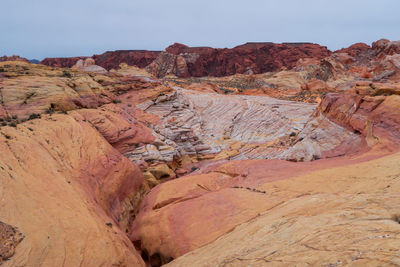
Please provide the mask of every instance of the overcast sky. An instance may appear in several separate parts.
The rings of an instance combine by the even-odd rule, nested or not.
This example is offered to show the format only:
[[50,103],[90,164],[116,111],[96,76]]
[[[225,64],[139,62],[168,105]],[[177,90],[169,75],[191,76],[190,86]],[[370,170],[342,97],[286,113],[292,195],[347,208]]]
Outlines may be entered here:
[[364,42],[368,44],[381,38],[400,40],[400,0],[239,0],[141,0],[0,0],[0,56],[16,54],[29,58],[41,59],[45,57],[82,56],[97,54],[108,50],[127,49],[139,49],[162,50],[175,41],[193,46],[233,47],[246,42],[262,41],[285,42],[313,42],[328,46],[333,51],[357,42]]

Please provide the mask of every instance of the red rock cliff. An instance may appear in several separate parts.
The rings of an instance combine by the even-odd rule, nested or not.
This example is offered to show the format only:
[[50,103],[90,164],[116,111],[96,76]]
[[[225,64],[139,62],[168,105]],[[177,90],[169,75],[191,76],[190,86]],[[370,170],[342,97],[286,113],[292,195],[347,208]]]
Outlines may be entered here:
[[39,62],[39,64],[48,65],[46,66],[65,68],[70,68],[75,65],[78,60],[89,58],[87,57],[67,57],[63,58],[46,58]]
[[156,59],[160,52],[158,51],[136,50],[119,50],[115,51],[109,51],[99,55],[94,55],[93,57],[95,60],[96,65],[98,65],[108,70],[115,69],[119,68],[119,64],[123,63],[127,63],[129,65],[134,65],[141,68],[144,68]]
[[[118,50],[116,51],[109,51],[99,55],[91,56],[95,60],[95,64],[100,66],[108,70],[113,69],[119,68],[119,64],[123,63],[127,63],[129,65],[133,65],[141,68],[145,67],[155,60],[160,52],[158,51],[136,50]],[[89,57],[72,57],[70,58],[46,58],[39,63],[41,64],[54,67],[65,67],[70,68],[76,64],[79,59],[85,59]]]
[[[167,67],[161,58],[153,62],[153,66],[149,66],[149,70],[155,74],[165,73],[158,68],[184,70],[171,73],[179,77],[185,77],[192,76],[196,77],[209,76],[226,76],[238,73],[260,73],[280,70],[284,68],[292,69],[300,58],[314,58],[321,59],[330,55],[330,51],[326,47],[310,43],[289,43],[277,44],[266,42],[264,43],[247,43],[231,49],[219,49],[208,47],[190,47],[177,43],[167,48],[166,52],[176,56],[175,61],[168,60],[175,66],[180,66],[177,68]],[[167,58],[164,54],[163,58]]]

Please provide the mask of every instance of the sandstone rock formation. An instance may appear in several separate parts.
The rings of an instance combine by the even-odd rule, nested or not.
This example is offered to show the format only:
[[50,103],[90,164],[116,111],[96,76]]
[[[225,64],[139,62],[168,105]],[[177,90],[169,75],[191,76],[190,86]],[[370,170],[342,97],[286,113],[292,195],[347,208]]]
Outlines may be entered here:
[[[6,225],[0,247],[2,256],[11,265],[41,266],[76,265],[91,266],[96,265],[143,266],[143,261],[125,234],[132,222],[140,201],[149,188],[142,174],[142,170],[121,154],[146,143],[151,143],[155,140],[151,130],[134,118],[141,112],[129,104],[123,104],[118,98],[121,94],[131,91],[139,92],[150,84],[154,87],[141,97],[132,98],[132,103],[144,101],[165,89],[154,80],[148,81],[115,75],[107,76],[91,76],[77,70],[55,70],[48,67],[17,62],[4,62],[1,66],[4,74],[0,82],[2,106],[0,134],[0,144],[2,152],[0,159],[0,171],[6,179],[0,187],[2,196],[0,218],[12,227]],[[13,236],[7,233],[15,227],[19,228]],[[30,94],[30,98],[21,97],[27,90]],[[89,103],[86,107],[76,103]],[[2,241],[8,247],[4,250]],[[101,99],[109,99],[102,103]]]
[[118,68],[119,69],[111,69],[110,72],[116,73],[125,76],[139,76],[153,78],[155,77],[149,73],[144,69],[142,69],[136,66],[129,66],[129,65],[125,63],[121,63]]
[[2,222],[0,222],[0,265],[5,261],[12,257],[14,255],[16,247],[24,238],[24,235],[15,228],[9,225]]
[[235,266],[252,265],[256,266],[273,265],[284,266],[296,264],[325,265],[398,265],[398,253],[396,249],[399,233],[397,215],[399,207],[394,202],[399,185],[396,179],[399,170],[397,162],[400,156],[397,154],[374,160],[321,170],[299,175],[295,178],[262,184],[257,189],[268,193],[272,208],[249,220],[213,242],[179,258],[166,266],[220,266],[226,265]]
[[155,60],[160,53],[159,51],[137,50],[118,50],[116,51],[109,51],[99,55],[94,55],[93,58],[95,60],[96,64],[108,70],[113,69],[117,69],[121,63],[124,63],[142,68],[146,67],[148,65]]
[[323,99],[319,107],[318,111],[331,120],[367,137],[367,141],[371,143],[388,143],[392,146],[398,144],[400,135],[398,124],[399,113],[398,104],[400,89],[399,84],[365,83],[359,83],[356,87],[342,94],[329,94]]
[[[181,44],[174,44],[167,48],[164,52],[140,50],[119,50],[106,52],[100,55],[96,55],[92,56],[96,65],[103,67],[107,70],[118,69],[120,64],[122,63],[143,68],[147,66],[148,71],[158,77],[163,77],[170,74],[180,77],[223,76],[232,75],[238,73],[253,74],[279,70],[283,68],[293,68],[298,60],[302,58],[312,58],[321,59],[329,55],[330,51],[325,47],[309,43],[285,43],[281,44],[267,43],[249,43],[230,49],[217,49],[209,47],[195,47],[191,48]],[[76,57],[74,58],[47,58],[41,61],[40,64],[56,67],[73,67],[80,59],[84,60],[88,57]]]
[[18,250],[8,263],[12,266],[58,266],[63,265],[70,266],[77,265],[92,266],[120,264],[131,266],[143,265],[142,260],[122,232],[127,223],[124,215],[132,209],[130,202],[138,191],[143,181],[140,170],[116,150],[79,114],[69,115],[54,115],[50,118],[34,120],[20,124],[16,127],[5,127],[1,130],[0,143],[2,154],[0,158],[1,188],[1,203],[0,218],[9,224],[17,227],[26,236],[18,246]]
[[[400,124],[399,43],[380,39],[371,46],[360,43],[332,53],[315,44],[287,44],[251,43],[231,49],[193,48],[176,44],[161,53],[119,51],[74,61],[75,68],[56,68],[19,61],[0,62],[0,237],[0,264],[7,266],[157,266],[164,264],[174,266],[357,265],[398,265],[399,214],[398,195]],[[107,70],[99,68],[99,59]],[[141,64],[142,69],[131,64]]]
[[216,49],[209,47],[190,47],[177,43],[165,49],[167,50],[160,54],[156,60],[147,67],[147,70],[158,77],[162,77],[168,74],[173,74],[179,77],[225,76],[240,73],[252,74],[276,71],[285,68],[293,68],[298,60],[302,58],[315,58],[320,59],[329,56],[330,52],[327,48],[315,44],[305,43],[285,43],[281,44],[267,43],[247,43],[231,49]]
[[24,62],[29,63],[29,60],[16,55],[12,55],[14,56],[4,56],[0,57],[0,62],[9,61],[20,61]]
[[54,67],[72,68],[80,59],[84,61],[88,59],[94,59],[95,64],[107,70],[118,69],[121,63],[125,63],[132,66],[136,66],[142,68],[148,65],[158,57],[159,51],[135,50],[119,50],[115,51],[109,51],[99,55],[94,55],[91,57],[82,57],[60,58],[46,58],[39,63],[41,64]]
[[54,111],[66,111],[81,107],[86,107],[93,108],[101,104],[112,102],[113,96],[100,85],[97,81],[87,74],[70,70],[54,69],[39,65],[32,69],[30,64],[22,62],[4,62],[0,63],[0,68],[4,77],[1,82],[0,88],[2,100],[2,108],[9,117],[17,116],[21,119],[27,118],[32,114]]
[[71,67],[74,69],[78,69],[84,71],[92,72],[97,73],[106,73],[107,71],[107,70],[97,65],[95,65],[95,61],[91,58],[88,58],[84,60],[83,59],[79,59],[75,65]]
[[39,62],[39,64],[42,64],[47,66],[63,68],[70,68],[75,65],[78,61],[82,59],[83,60],[87,59],[89,57],[69,57],[71,58],[66,57],[64,58],[46,58]]
[[[313,120],[310,118],[316,105],[278,100],[265,96],[252,96],[222,95],[214,93],[198,92],[176,88],[176,93],[159,97],[155,102],[145,102],[137,106],[148,113],[156,115],[162,119],[152,127],[160,140],[159,149],[146,147],[147,152],[141,148],[126,155],[133,160],[154,160],[171,161],[174,155],[182,156],[188,155],[198,160],[206,158],[212,153],[216,159],[243,159],[282,158],[296,160],[309,160],[314,157],[320,158],[342,143],[353,143],[361,146],[362,140],[352,132],[326,122],[322,118]],[[303,146],[309,147],[307,152],[303,151]],[[312,139],[306,137],[313,131]],[[327,138],[332,135],[337,138]]]

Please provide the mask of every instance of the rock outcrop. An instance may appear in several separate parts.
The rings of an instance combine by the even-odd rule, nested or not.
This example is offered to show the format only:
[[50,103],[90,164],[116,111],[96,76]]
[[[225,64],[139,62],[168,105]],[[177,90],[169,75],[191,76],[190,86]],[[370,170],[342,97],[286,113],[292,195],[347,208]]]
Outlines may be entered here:
[[[113,95],[107,90],[97,81],[87,74],[71,70],[55,69],[41,65],[37,65],[33,68],[31,64],[16,61],[12,62],[4,62],[0,63],[0,69],[3,76],[3,80],[0,76],[1,107],[8,117],[16,116],[20,119],[28,119],[32,114],[58,112],[63,112],[79,108],[95,108],[102,104],[109,103],[114,99]],[[103,79],[100,75],[97,79]]]
[[19,61],[29,63],[29,60],[25,58],[15,55],[11,56],[4,56],[0,57],[0,62],[9,61]]
[[88,58],[89,57],[67,57],[63,58],[61,57],[59,58],[46,58],[40,61],[39,64],[40,64],[53,67],[66,68],[70,68],[74,66],[79,60],[84,60]]
[[369,83],[360,83],[352,89],[341,94],[328,94],[322,101],[317,112],[319,112],[336,123],[346,127],[357,133],[359,133],[366,137],[371,144],[378,143],[390,144],[390,146],[397,146],[400,139],[399,116],[399,112],[400,88],[399,84]]
[[108,71],[102,67],[95,65],[95,61],[91,58],[88,58],[84,60],[83,59],[79,59],[75,65],[71,67],[74,69],[78,69],[84,71],[98,73],[105,73]]
[[108,70],[113,69],[117,69],[121,63],[127,63],[125,64],[136,66],[140,68],[144,68],[145,67],[155,60],[160,53],[160,51],[136,50],[118,50],[116,51],[111,51],[98,55],[94,55],[93,58],[95,60],[96,64]]
[[[163,52],[158,51],[136,50],[123,50],[111,51],[98,55],[92,56],[96,65],[103,67],[107,70],[118,69],[121,63],[125,63],[129,65],[145,68],[151,73],[158,77],[163,77],[167,75],[173,75],[181,77],[224,76],[240,73],[253,74],[279,70],[283,68],[293,68],[298,60],[302,58],[312,58],[321,59],[330,55],[330,51],[326,47],[315,44],[307,43],[285,43],[281,44],[267,43],[249,43],[230,49],[219,49],[208,47],[190,47],[180,44],[174,44],[169,47]],[[39,63],[55,67],[73,67],[80,59],[84,60],[88,57],[77,57],[73,58],[46,58]]]
[[53,115],[48,118],[38,119],[20,124],[15,127],[2,127],[0,137],[0,145],[2,153],[0,160],[1,185],[0,216],[3,221],[18,228],[26,237],[17,247],[18,251],[8,262],[11,266],[19,265],[32,266],[65,266],[79,265],[90,266],[109,265],[144,266],[142,259],[122,231],[128,224],[124,214],[129,214],[136,195],[143,181],[143,177],[138,167],[124,157],[108,143],[85,118],[75,112],[70,115]]
[[73,69],[35,65],[17,60],[0,62],[0,264],[11,266],[158,266],[165,264],[172,266],[315,265],[399,265],[399,201],[400,85],[399,43],[380,39],[370,47],[362,43],[331,53],[326,48],[311,44],[251,43],[231,49],[191,48],[177,43],[161,53],[121,51],[75,60]]
[[132,66],[136,66],[141,68],[145,67],[155,60],[160,52],[158,51],[136,50],[118,50],[116,51],[109,51],[102,54],[96,55],[91,56],[93,57],[82,57],[60,58],[46,58],[39,63],[41,64],[54,67],[70,68],[77,64],[79,60],[93,59],[95,64],[107,70],[118,69],[121,63],[125,63]]
[[217,49],[209,47],[190,47],[176,43],[168,48],[151,64],[146,69],[158,77],[162,77],[169,74],[182,77],[225,76],[242,73],[250,74],[276,71],[285,68],[292,69],[300,58],[312,58],[321,59],[330,55],[330,51],[325,47],[309,43],[285,43],[281,44],[267,43],[249,43],[230,49]]
[[15,228],[11,226],[0,221],[0,265],[5,261],[9,259],[14,255],[16,247],[17,247],[20,242],[24,239],[24,235]]
[[[156,115],[162,119],[156,124],[151,126],[154,130],[158,139],[157,148],[151,145],[134,150],[125,155],[133,160],[151,160],[172,161],[174,155],[181,157],[185,155],[192,157],[195,161],[205,159],[255,159],[276,158],[289,159],[298,161],[324,157],[341,144],[354,144],[362,147],[362,139],[351,131],[344,129],[321,118],[313,119],[312,114],[316,105],[274,99],[266,96],[247,96],[218,94],[209,92],[201,92],[175,88],[176,92],[171,94],[158,97],[155,101],[145,102],[137,106],[148,113]],[[307,137],[312,133],[312,139]]]
[[[399,230],[398,215],[399,205],[392,200],[398,199],[397,192],[400,186],[397,180],[400,169],[398,163],[400,155],[398,154],[362,163],[358,163],[315,171],[292,178],[258,185],[257,190],[266,192],[266,196],[255,192],[259,199],[266,197],[271,206],[225,234],[214,241],[176,259],[166,266],[270,266],[315,265],[322,266],[370,265],[398,265]],[[183,205],[197,199],[192,198],[181,203],[174,202],[170,205]],[[176,227],[174,232],[186,237],[182,228]],[[173,248],[181,247],[182,241],[172,244]],[[231,189],[233,194],[240,195],[234,192],[247,189]],[[185,218],[195,219],[188,214]],[[171,240],[176,236],[170,235]],[[168,218],[174,219],[176,215]],[[250,205],[253,210],[255,205]]]

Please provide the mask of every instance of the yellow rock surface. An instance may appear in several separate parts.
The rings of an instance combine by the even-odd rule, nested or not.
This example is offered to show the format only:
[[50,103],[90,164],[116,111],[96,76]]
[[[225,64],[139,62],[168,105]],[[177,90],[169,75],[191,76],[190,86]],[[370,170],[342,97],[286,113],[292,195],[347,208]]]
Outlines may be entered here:
[[106,141],[90,124],[66,115],[54,115],[50,118],[30,121],[19,125],[15,128],[3,127],[0,134],[0,220],[15,227],[26,237],[15,249],[15,255],[6,262],[7,266],[144,266],[142,259],[117,224],[124,224],[124,218],[120,215],[126,212],[127,204],[143,181],[139,168],[125,158]]
[[400,188],[399,178],[400,172],[400,153],[362,163],[353,164],[342,167],[329,168],[300,175],[295,178],[263,184],[258,188],[267,192],[267,202],[279,200],[274,207],[261,213],[258,217],[251,219],[209,244],[191,252],[171,262],[168,266],[307,266],[336,266],[340,265],[361,266],[395,266],[399,264],[400,227],[397,221],[400,208],[398,192]]
[[107,90],[90,76],[82,72],[70,70],[56,69],[40,65],[35,65],[23,62],[16,61],[12,62],[1,62],[0,67],[7,79],[0,79],[0,89],[2,100],[2,108],[8,116],[18,115],[20,119],[28,117],[33,113],[43,113],[47,110],[65,111],[83,107],[97,107],[99,103],[106,103],[111,102],[112,96]]

